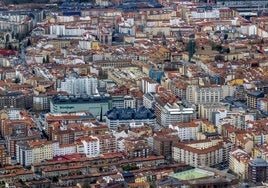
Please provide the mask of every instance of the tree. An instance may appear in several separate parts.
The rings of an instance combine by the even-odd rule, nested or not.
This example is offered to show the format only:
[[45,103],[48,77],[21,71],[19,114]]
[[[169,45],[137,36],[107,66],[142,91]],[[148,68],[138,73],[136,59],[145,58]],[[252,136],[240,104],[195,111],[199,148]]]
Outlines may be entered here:
[[224,56],[220,55],[216,55],[215,57],[215,61],[224,61]]
[[14,82],[15,83],[20,83],[20,78],[17,77]]
[[46,63],[49,63],[49,55],[47,53],[46,59]]
[[28,39],[27,44],[27,46],[31,46],[32,45],[30,39]]
[[189,60],[190,62],[192,58],[195,52],[196,52],[195,47],[196,49],[196,44],[194,40],[193,42],[192,38],[187,45],[187,48]]
[[84,182],[83,186],[81,187],[84,188],[89,188],[90,186],[88,182]]
[[228,38],[228,34],[224,34],[224,40],[227,40]]

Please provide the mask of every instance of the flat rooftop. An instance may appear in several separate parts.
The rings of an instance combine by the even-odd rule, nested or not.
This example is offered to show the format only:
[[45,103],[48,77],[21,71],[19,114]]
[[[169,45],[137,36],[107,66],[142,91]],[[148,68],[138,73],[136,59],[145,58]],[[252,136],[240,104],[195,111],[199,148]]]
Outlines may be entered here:
[[177,173],[171,174],[169,174],[169,176],[180,180],[184,180],[188,181],[189,180],[193,180],[197,179],[210,177],[215,175],[214,173],[209,171],[197,168],[196,168],[194,169],[193,169]]

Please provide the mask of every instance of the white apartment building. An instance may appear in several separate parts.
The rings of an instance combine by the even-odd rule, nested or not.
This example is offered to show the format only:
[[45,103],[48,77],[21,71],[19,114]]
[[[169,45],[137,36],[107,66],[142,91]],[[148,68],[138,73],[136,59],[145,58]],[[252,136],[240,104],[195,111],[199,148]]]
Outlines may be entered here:
[[150,93],[145,93],[143,96],[143,106],[145,106],[147,108],[153,108],[153,107],[155,103],[155,95],[156,94],[152,93],[148,92]]
[[127,107],[132,108],[136,108],[136,99],[132,96],[124,96],[124,108],[129,108]]
[[218,128],[220,134],[221,132],[221,125],[226,124],[224,123],[229,123],[235,127],[239,129],[248,129],[249,126],[245,123],[248,121],[254,121],[256,118],[254,113],[249,113],[242,110],[240,111],[235,111],[221,110],[216,111],[218,112],[214,112],[214,113],[212,116],[212,121]]
[[99,155],[100,155],[100,143],[98,138],[93,136],[88,136],[90,137],[86,137],[81,140],[83,152],[86,156],[87,157],[95,157]]
[[116,150],[119,152],[124,151],[125,145],[124,147],[124,143],[125,137],[126,139],[129,135],[124,131],[119,132],[113,131],[112,130],[112,134],[115,136],[116,144]]
[[17,163],[19,163],[24,166],[30,166],[33,162],[33,153],[31,149],[23,144],[24,143],[17,143],[16,146],[16,159]]
[[98,86],[98,79],[94,77],[68,77],[63,81],[61,81],[60,86],[58,89],[58,91],[65,91],[69,93],[67,94],[78,96],[85,94],[89,95],[90,96],[98,94],[97,88]]
[[170,128],[177,131],[178,136],[182,141],[185,140],[195,140],[197,139],[197,135],[199,131],[199,124],[193,122],[185,123],[181,123],[177,122],[177,123],[170,124],[169,127]]
[[51,25],[50,28],[50,35],[64,36],[65,34],[65,29],[66,29],[64,24],[62,25]]
[[[196,113],[194,109],[192,108],[188,108],[181,106],[180,105],[176,103],[172,104],[167,103],[164,107],[160,108],[160,114],[157,113],[159,113],[158,110],[156,110],[157,120],[161,125],[166,127],[175,122],[189,122],[194,119],[196,118]],[[157,107],[161,106],[157,104]]]
[[220,17],[220,14],[219,9],[215,9],[211,10],[200,10],[192,11],[190,12],[191,18],[196,19],[215,19]]
[[156,90],[156,87],[158,84],[156,81],[150,78],[146,77],[142,78],[142,91],[143,93],[154,92],[155,94]]
[[59,156],[68,155],[76,153],[76,148],[75,144],[69,144],[59,145],[59,142],[55,142],[54,144],[53,142],[53,156]]
[[90,50],[91,48],[91,43],[93,42],[86,40],[80,40],[78,45],[79,49],[84,50]]

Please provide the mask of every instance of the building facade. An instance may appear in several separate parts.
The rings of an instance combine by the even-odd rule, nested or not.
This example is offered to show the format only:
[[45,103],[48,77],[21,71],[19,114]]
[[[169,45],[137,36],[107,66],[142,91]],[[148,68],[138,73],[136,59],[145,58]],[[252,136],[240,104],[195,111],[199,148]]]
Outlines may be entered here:
[[102,112],[103,116],[110,108],[111,110],[111,98],[109,97],[71,97],[61,96],[57,96],[53,98],[52,98],[50,102],[50,112],[55,113],[68,113],[85,111],[90,112],[95,116],[100,116]]

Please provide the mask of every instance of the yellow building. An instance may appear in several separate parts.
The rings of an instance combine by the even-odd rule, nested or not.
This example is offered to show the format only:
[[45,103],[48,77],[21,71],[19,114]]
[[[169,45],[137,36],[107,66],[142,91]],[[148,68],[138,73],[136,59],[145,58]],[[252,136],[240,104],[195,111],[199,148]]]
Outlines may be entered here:
[[142,175],[144,174],[139,174],[137,175],[136,175],[135,179],[135,183],[147,182],[147,180],[146,176]]
[[94,50],[100,50],[100,46],[98,41],[92,41],[91,44],[91,49]]
[[32,150],[33,161],[31,162],[35,163],[38,163],[43,161],[44,160],[49,160],[53,158],[53,146],[52,141],[43,140],[41,141],[30,141],[28,142],[29,146]]
[[228,83],[232,86],[239,85],[243,85],[244,82],[243,79],[234,79],[232,80]]

